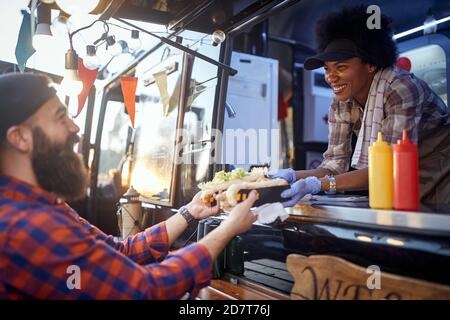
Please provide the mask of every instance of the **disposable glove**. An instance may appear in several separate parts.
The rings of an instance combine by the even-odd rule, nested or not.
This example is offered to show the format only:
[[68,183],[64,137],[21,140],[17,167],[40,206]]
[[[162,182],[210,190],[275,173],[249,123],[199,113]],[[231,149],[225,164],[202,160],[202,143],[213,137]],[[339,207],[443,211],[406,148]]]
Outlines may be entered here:
[[294,183],[296,180],[295,170],[289,168],[287,169],[280,169],[271,171],[268,173],[268,177],[273,179],[276,178],[281,178],[285,180],[290,184]]
[[313,176],[311,176],[304,179],[300,179],[292,184],[290,189],[283,191],[280,197],[287,198],[292,198],[287,201],[282,203],[283,207],[291,207],[298,203],[305,195],[310,194],[316,194],[320,191],[321,187],[321,183],[319,179]]

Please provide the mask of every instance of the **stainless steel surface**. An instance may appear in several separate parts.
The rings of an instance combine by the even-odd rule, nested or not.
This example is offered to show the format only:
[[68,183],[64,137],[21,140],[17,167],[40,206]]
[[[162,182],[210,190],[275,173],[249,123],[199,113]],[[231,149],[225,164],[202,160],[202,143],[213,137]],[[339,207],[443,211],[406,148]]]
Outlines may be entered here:
[[450,235],[450,214],[443,211],[429,212],[414,212],[390,210],[379,210],[367,208],[347,207],[328,205],[313,204],[310,202],[305,202],[291,208],[285,208],[290,215],[299,217],[310,218],[336,223],[336,222],[349,223],[377,227],[383,227],[399,229],[407,229],[412,231],[429,232]]

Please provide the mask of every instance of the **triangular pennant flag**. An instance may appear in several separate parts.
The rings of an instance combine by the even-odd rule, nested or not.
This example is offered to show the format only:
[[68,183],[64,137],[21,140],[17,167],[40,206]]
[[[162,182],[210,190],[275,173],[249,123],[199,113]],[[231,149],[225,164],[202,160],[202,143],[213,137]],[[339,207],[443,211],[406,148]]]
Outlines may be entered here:
[[178,105],[179,101],[180,88],[181,84],[181,73],[178,78],[173,92],[170,98],[169,103],[168,114],[172,112]]
[[168,115],[169,111],[168,112],[169,106],[169,99],[170,99],[167,88],[167,75],[166,70],[164,70],[153,74],[153,76],[158,87],[160,93],[161,99],[163,106],[163,113],[166,117]]
[[79,94],[78,99],[78,109],[77,114],[73,117],[75,118],[79,115],[84,107],[86,100],[90,90],[92,87],[96,79],[98,72],[98,68],[93,70],[88,69],[84,66],[82,58],[78,58],[78,64],[79,76],[83,84],[83,89],[81,93]]
[[190,107],[195,99],[202,93],[207,89],[207,87],[200,84],[194,79],[191,79],[190,86],[190,90],[188,98],[187,107]]
[[135,112],[135,96],[137,85],[137,81],[139,80],[135,77],[125,76],[120,77],[121,83],[121,87],[123,95],[125,105],[128,113],[131,120],[132,128],[134,128]]
[[32,45],[31,24],[31,19],[30,21],[31,15],[25,10],[21,10],[23,17],[22,23],[19,32],[15,53],[16,58],[17,62],[20,72],[24,72],[27,60],[34,54],[35,50]]

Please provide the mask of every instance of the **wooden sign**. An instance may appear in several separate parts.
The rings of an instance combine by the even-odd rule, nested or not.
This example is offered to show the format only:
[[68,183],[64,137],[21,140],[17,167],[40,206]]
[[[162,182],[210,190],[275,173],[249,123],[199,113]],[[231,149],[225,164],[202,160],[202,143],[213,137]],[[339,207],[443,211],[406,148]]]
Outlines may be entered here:
[[390,299],[394,300],[411,299],[450,299],[450,287],[429,282],[383,272],[382,270],[377,274],[376,270],[368,269],[359,266],[337,257],[332,256],[318,255],[307,257],[291,253],[287,258],[287,269],[293,276],[295,281],[291,293],[291,299],[320,300],[373,300]]

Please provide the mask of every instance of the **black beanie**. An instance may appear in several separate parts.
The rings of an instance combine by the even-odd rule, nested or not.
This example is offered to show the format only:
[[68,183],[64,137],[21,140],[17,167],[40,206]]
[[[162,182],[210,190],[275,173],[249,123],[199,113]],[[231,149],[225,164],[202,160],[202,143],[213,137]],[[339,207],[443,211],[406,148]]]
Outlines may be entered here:
[[51,85],[51,79],[45,75],[29,73],[7,73],[0,76],[0,140],[5,139],[7,130],[12,126],[17,125],[25,121],[39,109],[43,104],[56,95],[56,91]]

